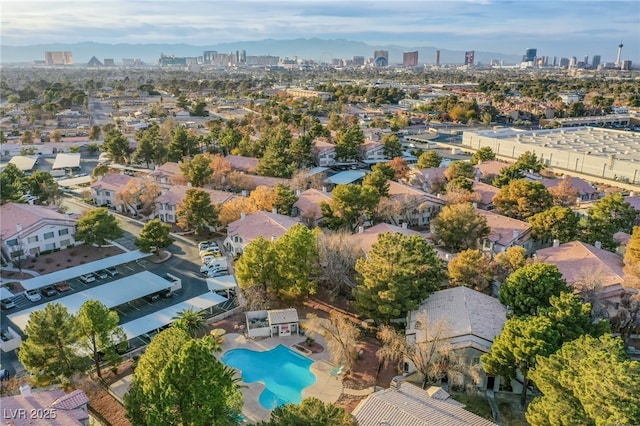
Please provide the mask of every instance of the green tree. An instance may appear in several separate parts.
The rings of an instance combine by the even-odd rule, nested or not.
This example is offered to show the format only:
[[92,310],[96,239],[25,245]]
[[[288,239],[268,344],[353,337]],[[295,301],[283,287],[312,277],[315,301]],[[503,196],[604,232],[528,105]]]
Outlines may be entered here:
[[[609,334],[596,338],[586,335],[566,343],[555,353],[545,357],[538,358],[536,367],[529,372],[529,376],[543,395],[538,396],[529,404],[526,414],[527,421],[533,426],[546,425],[587,425],[640,424],[640,362],[629,360],[624,350],[623,340]],[[606,390],[601,389],[606,382]]]
[[475,170],[472,163],[465,161],[455,161],[451,162],[444,174],[448,181],[454,181],[459,178],[474,179],[475,174]]
[[257,286],[262,288],[265,293],[275,283],[280,281],[277,275],[277,260],[275,248],[275,243],[260,236],[245,246],[241,257],[236,262],[234,266],[235,271],[235,275],[241,288],[246,289]]
[[461,204],[445,206],[438,215],[432,222],[433,229],[437,240],[442,242],[443,246],[448,250],[456,252],[477,247],[482,240],[489,235],[490,230],[485,217],[477,213],[471,203]]
[[21,144],[25,145],[29,145],[34,143],[34,139],[33,132],[29,130],[24,130],[24,131],[21,136],[20,139]]
[[520,220],[526,219],[536,214],[544,211],[552,207],[553,203],[553,197],[549,191],[539,182],[518,179],[512,181],[507,185],[502,187],[498,193],[494,196],[493,201],[497,211],[501,214]]
[[144,224],[139,236],[135,241],[135,245],[140,248],[144,252],[149,252],[151,251],[158,252],[170,246],[174,241],[174,239],[170,237],[171,226],[160,221],[160,219],[154,219]]
[[183,127],[179,126],[173,131],[171,140],[167,147],[169,161],[177,162],[181,161],[184,157],[189,157],[198,154],[199,148],[198,139],[190,134]]
[[495,154],[490,147],[485,147],[481,148],[474,153],[471,158],[471,164],[475,165],[485,161],[491,161],[497,159]]
[[112,161],[119,164],[125,164],[130,154],[128,139],[117,129],[112,129],[106,133],[102,147],[103,151],[107,153]]
[[358,124],[354,124],[348,127],[340,129],[336,137],[336,158],[338,161],[347,162],[356,161],[359,153],[358,150],[359,146],[364,143],[364,135]]
[[260,174],[275,177],[290,178],[295,170],[296,164],[290,153],[290,146],[292,142],[292,136],[287,126],[283,123],[275,129],[267,131],[261,138],[266,145],[264,154],[260,161],[256,170]]
[[89,135],[89,140],[94,141],[96,141],[100,139],[102,133],[102,129],[97,125],[93,125],[90,130]]
[[173,322],[173,326],[184,330],[190,337],[195,338],[206,326],[206,321],[203,311],[198,311],[195,307],[190,307],[179,312],[172,318]]
[[318,274],[318,250],[316,233],[310,230],[302,224],[297,224],[292,227],[281,237],[275,243],[278,274],[280,281],[285,286],[282,289],[296,296],[314,294],[316,290],[316,284],[315,279]]
[[24,202],[24,197],[23,188],[25,180],[25,175],[15,164],[9,163],[0,173],[0,186],[1,190],[0,192],[2,204],[9,202]]
[[464,286],[472,288],[477,291],[490,294],[492,289],[493,275],[493,271],[491,258],[480,251],[476,249],[468,249],[461,252],[453,259],[449,262],[448,267],[449,276],[451,284],[455,286]]
[[518,246],[513,246],[506,249],[506,251],[498,253],[494,259],[494,267],[495,277],[497,281],[502,282],[515,271],[529,263],[527,256],[527,251],[524,247]]
[[383,152],[386,157],[390,159],[398,157],[402,157],[403,150],[402,149],[402,145],[398,137],[394,134],[387,134],[382,137],[383,148]]
[[497,177],[493,179],[492,184],[494,186],[501,188],[509,184],[511,181],[516,180],[523,179],[524,175],[520,169],[514,165],[512,165],[502,169]]
[[554,206],[549,209],[531,216],[528,220],[531,225],[531,233],[534,239],[544,241],[557,240],[562,243],[573,241],[577,238],[579,227],[579,218],[570,208],[558,206]]
[[298,198],[295,192],[287,186],[283,184],[277,184],[274,189],[275,189],[276,198],[274,206],[280,214],[291,215],[293,207]]
[[93,361],[96,371],[97,376],[102,379],[100,364],[102,355],[111,365],[117,365],[121,358],[118,353],[117,349],[119,344],[126,343],[126,335],[123,330],[119,325],[119,318],[117,312],[108,308],[98,300],[89,300],[81,306],[76,319],[81,337],[81,344],[90,351],[90,357]]
[[608,195],[597,201],[588,211],[588,217],[583,225],[584,231],[583,240],[591,244],[599,241],[604,249],[614,250],[617,245],[613,238],[613,234],[619,231],[631,233],[633,224],[639,213],[626,201],[620,193]]
[[199,154],[194,156],[192,160],[183,162],[180,166],[180,169],[182,173],[194,187],[202,187],[207,183],[213,174],[214,170],[210,167],[211,159],[208,155],[203,154]]
[[63,305],[56,303],[47,303],[43,309],[32,312],[24,331],[27,338],[22,344],[18,353],[18,358],[28,371],[35,375],[36,380],[44,382],[70,376],[81,368],[81,359],[76,353],[80,337],[76,321]]
[[320,400],[316,398],[304,398],[300,404],[286,404],[275,408],[271,413],[269,422],[259,423],[263,426],[298,426],[302,425],[307,426],[356,426],[356,423],[352,416],[343,409],[330,403],[324,403]]
[[527,151],[520,156],[516,161],[515,166],[518,170],[525,171],[532,171],[536,173],[540,172],[544,167],[543,163],[539,160],[535,154],[529,151]]
[[37,197],[37,202],[40,203],[53,201],[60,193],[58,184],[50,173],[42,170],[37,170],[27,177],[23,187],[33,196]]
[[500,302],[509,308],[513,316],[535,315],[539,308],[549,307],[549,300],[551,296],[556,296],[563,292],[571,292],[561,273],[555,265],[543,263],[534,263],[526,265],[512,273],[500,287],[499,298]]
[[368,217],[372,217],[380,199],[380,195],[376,189],[370,186],[362,186],[354,184],[348,184],[346,185],[337,185],[332,192],[332,201],[329,203],[321,203],[321,208],[324,217],[328,219],[327,226],[333,229],[345,228],[353,230]]
[[149,164],[154,162],[155,156],[155,144],[153,139],[149,137],[150,133],[148,130],[138,130],[135,135],[135,138],[137,142],[137,147],[133,154],[133,163],[138,164],[144,162],[149,169]]
[[314,154],[313,156],[314,141],[313,137],[309,134],[305,135],[301,135],[292,141],[289,150],[291,159],[296,165],[295,169],[298,170],[309,166],[314,163]]
[[105,207],[94,209],[89,211],[78,220],[76,230],[75,239],[90,244],[95,244],[99,246],[105,245],[110,240],[115,240],[122,237],[124,233],[117,220]]
[[110,169],[108,165],[102,164],[103,165],[99,165],[94,168],[91,175],[92,177],[97,179],[97,178],[105,175],[108,174]]
[[178,224],[185,229],[193,229],[198,234],[202,232],[207,226],[212,226],[217,222],[218,210],[212,206],[210,195],[206,192],[197,188],[191,188],[186,191],[185,196],[177,209],[176,214],[178,217]]
[[360,274],[359,283],[354,291],[355,301],[354,305],[358,311],[368,318],[384,322],[401,317],[410,310],[416,309],[420,302],[428,297],[430,293],[438,289],[446,278],[446,266],[437,254],[434,247],[423,238],[415,235],[407,236],[396,233],[379,234],[378,240],[372,247],[368,257],[359,259],[356,264],[356,271]]
[[205,117],[209,116],[209,111],[206,110],[207,105],[205,101],[203,100],[200,100],[196,101],[193,107],[190,112],[190,116]]
[[368,186],[374,188],[379,193],[382,198],[388,196],[389,186],[388,180],[389,182],[390,178],[388,176],[382,169],[378,168],[367,174],[363,180],[363,186]]
[[624,265],[626,273],[635,280],[636,287],[638,287],[637,283],[640,283],[640,226],[634,227],[624,255]]
[[434,168],[439,167],[442,161],[442,157],[434,150],[430,150],[422,153],[419,157],[416,166],[419,168]]

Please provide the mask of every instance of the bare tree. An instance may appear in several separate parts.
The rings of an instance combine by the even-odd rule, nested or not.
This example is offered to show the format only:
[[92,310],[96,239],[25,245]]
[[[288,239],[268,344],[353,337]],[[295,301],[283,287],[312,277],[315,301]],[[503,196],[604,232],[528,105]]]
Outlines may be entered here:
[[[406,336],[400,333],[390,326],[383,326],[378,333],[378,338],[383,342],[383,346],[378,353],[380,359],[395,362],[400,366],[405,360],[413,365],[422,377],[422,388],[426,389],[429,384],[439,384],[443,379],[458,376],[461,382],[467,377],[475,382],[479,382],[479,365],[466,364],[462,358],[456,355],[451,345],[444,336],[448,328],[443,320],[434,325],[432,332],[418,333],[418,335],[422,334],[424,338],[414,342],[407,340]],[[427,321],[423,317],[415,324],[421,330],[426,327]]]
[[591,304],[592,309],[591,316],[594,320],[609,318],[608,303],[603,299],[602,295],[604,276],[604,271],[600,268],[584,268],[579,271],[572,285],[578,292],[583,302]]
[[307,321],[301,325],[306,333],[312,337],[315,335],[319,335],[325,338],[331,358],[333,363],[344,366],[346,372],[351,372],[355,364],[357,357],[356,343],[361,331],[347,316],[336,311],[332,311],[327,319],[320,318],[313,314],[307,314]]
[[24,246],[22,238],[18,237],[16,241],[18,241],[16,245],[12,246],[10,254],[11,261],[13,265],[13,267],[17,268],[20,273],[22,273],[22,269],[27,259],[26,253],[24,253]]
[[357,284],[355,280],[356,273],[355,266],[357,260],[365,255],[360,248],[356,246],[350,238],[350,234],[346,232],[325,232],[320,234],[318,238],[319,270],[319,280],[332,297],[336,297],[342,288],[355,288]]
[[627,343],[631,335],[640,333],[640,296],[626,293],[622,296],[617,313],[611,318],[611,328],[613,333],[620,333],[620,337]]

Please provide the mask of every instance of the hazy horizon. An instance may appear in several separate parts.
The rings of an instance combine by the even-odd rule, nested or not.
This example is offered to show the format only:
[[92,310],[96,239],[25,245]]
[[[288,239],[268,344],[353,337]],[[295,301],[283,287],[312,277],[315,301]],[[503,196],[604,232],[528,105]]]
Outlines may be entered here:
[[255,41],[268,39],[283,40],[318,38],[326,40],[343,39],[381,46],[392,45],[407,47],[433,47],[458,51],[471,50],[522,55],[527,48],[538,48],[538,56],[578,57],[600,55],[603,62],[615,62],[619,42],[624,44],[622,59],[631,59],[636,65],[640,59],[640,1],[540,1],[536,2],[472,0],[451,2],[406,0],[395,2],[380,1],[290,0],[271,2],[252,0],[227,1],[224,5],[201,1],[178,2],[141,0],[86,1],[82,3],[66,0],[35,1],[31,0],[3,2],[1,38],[3,45],[14,46],[61,43],[68,44],[87,42],[114,44],[186,44],[198,46]]

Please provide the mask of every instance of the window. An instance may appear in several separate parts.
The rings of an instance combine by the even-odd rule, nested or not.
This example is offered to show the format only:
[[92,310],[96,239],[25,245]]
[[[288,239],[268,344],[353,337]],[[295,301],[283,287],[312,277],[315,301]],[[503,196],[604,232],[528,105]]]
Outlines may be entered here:
[[48,239],[54,238],[54,232],[48,232],[44,234],[44,238],[45,240]]
[[60,236],[67,235],[69,234],[69,229],[67,228],[63,229],[60,229],[58,232],[59,237]]
[[24,250],[17,250],[11,253],[11,257],[14,258],[20,257],[24,255]]
[[27,238],[27,242],[30,243],[34,243],[39,241],[38,236],[31,236]]
[[14,240],[10,240],[6,241],[7,246],[10,247],[17,246],[19,244],[17,239],[12,239]]
[[64,240],[63,239],[60,243],[60,247],[65,247],[71,245],[70,240],[68,239]]
[[104,193],[106,197],[110,197],[111,196],[111,192],[109,191],[105,191]]

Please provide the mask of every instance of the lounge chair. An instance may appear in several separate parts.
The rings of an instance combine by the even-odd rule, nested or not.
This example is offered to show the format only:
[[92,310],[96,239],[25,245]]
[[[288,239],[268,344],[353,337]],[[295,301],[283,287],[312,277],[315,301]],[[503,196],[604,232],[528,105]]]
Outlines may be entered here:
[[336,378],[342,374],[344,369],[344,366],[341,365],[341,366],[333,368],[330,372],[329,374],[332,376],[336,377]]

